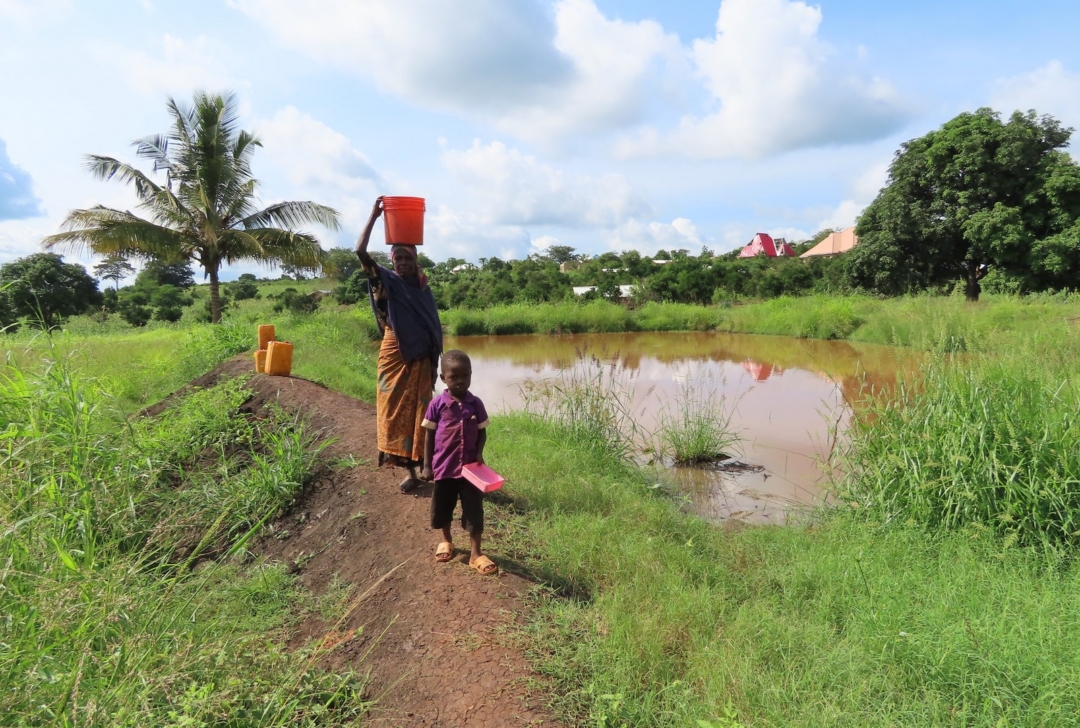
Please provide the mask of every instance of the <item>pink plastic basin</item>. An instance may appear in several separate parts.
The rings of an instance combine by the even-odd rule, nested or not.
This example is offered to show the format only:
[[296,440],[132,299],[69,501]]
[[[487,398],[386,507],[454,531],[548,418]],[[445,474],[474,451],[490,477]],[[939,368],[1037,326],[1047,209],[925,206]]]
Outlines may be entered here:
[[504,482],[503,478],[490,468],[485,465],[480,465],[476,463],[472,463],[462,466],[462,476],[483,492],[487,493],[501,488]]

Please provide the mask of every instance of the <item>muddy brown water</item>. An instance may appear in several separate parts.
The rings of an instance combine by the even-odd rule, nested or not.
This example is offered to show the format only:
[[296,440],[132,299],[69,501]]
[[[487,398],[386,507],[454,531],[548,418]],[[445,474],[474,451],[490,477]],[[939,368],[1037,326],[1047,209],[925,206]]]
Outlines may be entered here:
[[657,467],[659,478],[673,482],[687,498],[687,507],[710,520],[736,519],[759,523],[782,523],[827,499],[828,459],[837,437],[842,437],[851,416],[851,406],[866,387],[887,388],[895,381],[897,371],[913,362],[912,354],[890,347],[843,342],[725,333],[661,333],[449,337],[445,348],[460,348],[471,355],[474,372],[472,390],[495,412],[523,407],[523,383],[558,378],[563,369],[579,365],[582,355],[615,364],[619,374],[632,389],[634,418],[644,430],[653,429],[664,401],[674,401],[687,384],[711,394],[720,406],[731,408],[732,424],[742,438],[733,462],[724,467]]

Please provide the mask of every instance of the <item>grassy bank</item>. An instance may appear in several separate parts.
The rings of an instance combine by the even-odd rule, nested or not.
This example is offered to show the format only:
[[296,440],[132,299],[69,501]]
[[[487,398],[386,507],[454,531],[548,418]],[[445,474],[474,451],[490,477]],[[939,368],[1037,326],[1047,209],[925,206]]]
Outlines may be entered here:
[[76,354],[69,357],[54,355],[52,362],[28,369],[9,364],[0,373],[0,551],[3,555],[0,596],[0,714],[3,725],[353,725],[364,712],[361,683],[351,674],[331,675],[311,670],[308,651],[285,650],[290,628],[308,609],[321,608],[280,567],[245,566],[231,560],[199,561],[206,556],[229,554],[260,524],[289,505],[315,466],[316,449],[299,421],[280,412],[259,421],[239,414],[238,407],[249,396],[240,380],[193,394],[176,404],[163,419],[125,420],[110,386],[116,378],[94,379],[81,368],[102,362]]
[[[520,316],[558,332],[566,320],[588,327],[710,328],[912,345],[941,353],[897,398],[872,400],[853,430],[844,495],[855,504],[805,527],[721,529],[684,514],[652,477],[628,464],[608,437],[585,427],[568,428],[525,414],[500,415],[492,424],[488,460],[509,478],[503,501],[492,505],[489,545],[494,558],[536,575],[543,585],[525,640],[534,663],[554,680],[554,700],[571,724],[598,726],[1080,726],[1080,575],[1073,563],[1080,498],[1076,373],[1079,303],[1068,300],[991,298],[975,306],[943,298],[875,299],[810,297],[723,308],[649,306],[633,311],[601,304],[501,309],[508,327]],[[272,315],[262,301],[232,311],[226,327],[176,326],[54,338],[71,364],[12,377],[0,400],[0,426],[15,422],[19,434],[4,441],[3,547],[16,558],[6,576],[0,642],[17,648],[0,654],[6,678],[0,713],[38,722],[85,722],[88,695],[129,723],[214,722],[229,712],[269,705],[272,720],[347,722],[356,708],[354,682],[304,673],[298,657],[276,648],[307,599],[280,570],[210,563],[194,574],[178,568],[177,548],[225,550],[264,514],[285,503],[234,462],[222,464],[228,483],[191,474],[190,452],[239,436],[226,401],[192,398],[169,424],[121,427],[110,402],[129,411],[164,395],[216,360],[253,343],[255,323],[275,322],[280,337],[297,343],[296,373],[370,401],[374,395],[374,354],[367,311],[328,308],[311,316]],[[34,363],[49,355],[47,342],[18,336],[15,357]],[[267,459],[278,473],[295,456]],[[453,329],[461,313],[448,311],[443,320]],[[198,488],[163,488],[177,478]],[[500,309],[470,314],[483,323]],[[226,517],[207,504],[230,503]],[[207,397],[239,396],[227,387]],[[21,416],[26,401],[41,403]],[[282,421],[281,437],[296,429]]]
[[365,325],[371,315],[346,309],[330,309],[310,315],[273,314],[266,305],[247,307],[219,327],[196,323],[163,325],[144,330],[125,328],[107,328],[99,333],[81,323],[74,328],[49,335],[31,331],[0,338],[0,350],[21,366],[39,369],[46,360],[71,357],[75,368],[91,374],[118,402],[124,411],[133,412],[156,402],[229,357],[257,347],[257,323],[275,323],[277,338],[295,343],[294,373],[372,402],[375,390],[375,355],[366,338]]
[[919,296],[883,300],[861,296],[817,296],[780,298],[742,305],[706,307],[652,302],[634,310],[603,302],[498,306],[480,311],[452,310],[441,313],[449,332],[455,335],[585,333],[607,333],[633,331],[719,331],[858,341],[944,351],[975,351],[1015,335],[1080,319],[1080,301],[1075,297],[1031,297],[985,296],[979,304],[966,304],[962,298]]
[[497,510],[489,533],[492,554],[509,557],[550,585],[530,629],[534,663],[554,679],[559,706],[574,724],[603,726],[768,725],[777,726],[1080,725],[1080,575],[1070,567],[1049,568],[1043,554],[1011,546],[988,528],[930,529],[919,524],[849,513],[836,514],[811,527],[720,529],[681,513],[643,474],[617,458],[604,443],[589,441],[528,415],[510,415],[493,422],[488,459],[509,478],[511,503]]

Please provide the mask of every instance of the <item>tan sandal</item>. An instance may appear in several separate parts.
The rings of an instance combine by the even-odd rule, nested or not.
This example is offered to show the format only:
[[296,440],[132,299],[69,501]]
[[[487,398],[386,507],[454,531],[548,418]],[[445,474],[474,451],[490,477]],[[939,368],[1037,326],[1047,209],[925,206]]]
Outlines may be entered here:
[[469,563],[469,566],[477,571],[483,576],[493,575],[498,573],[498,567],[494,562],[485,555],[481,555],[476,560]]
[[453,544],[450,542],[442,542],[438,544],[435,553],[436,562],[443,563],[448,562],[453,558],[454,550]]

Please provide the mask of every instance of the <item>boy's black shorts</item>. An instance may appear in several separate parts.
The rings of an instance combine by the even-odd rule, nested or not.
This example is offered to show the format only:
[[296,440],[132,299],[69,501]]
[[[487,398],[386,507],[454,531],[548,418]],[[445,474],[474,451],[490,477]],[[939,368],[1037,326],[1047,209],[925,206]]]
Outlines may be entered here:
[[483,510],[483,493],[464,478],[452,478],[435,481],[431,504],[431,525],[433,529],[439,529],[450,525],[453,520],[454,509],[460,498],[462,511],[461,524],[462,528],[473,536],[481,535],[484,529]]

